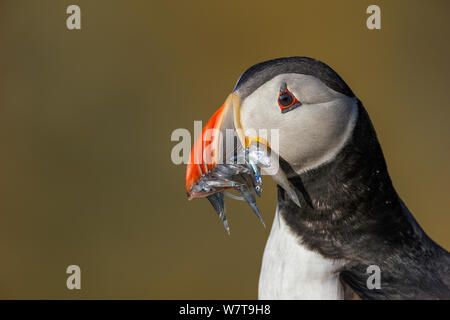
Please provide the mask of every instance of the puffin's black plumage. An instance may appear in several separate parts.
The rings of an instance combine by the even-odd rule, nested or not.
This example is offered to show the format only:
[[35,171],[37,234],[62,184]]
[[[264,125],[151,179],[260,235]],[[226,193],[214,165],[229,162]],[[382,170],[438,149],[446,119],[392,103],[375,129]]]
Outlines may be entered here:
[[[295,173],[287,162],[281,159],[281,167],[298,193],[301,206],[300,208],[290,199],[282,188],[278,187],[278,211],[292,231],[298,235],[304,245],[325,257],[342,261],[344,265],[340,273],[341,280],[353,289],[358,296],[364,299],[450,299],[450,254],[430,239],[419,226],[397,194],[389,176],[383,153],[368,115],[361,102],[358,102],[358,115],[356,124],[351,137],[332,161],[300,174]],[[272,60],[255,65],[242,74],[236,85],[235,90],[243,99],[264,83],[279,74],[286,73],[297,73],[315,76],[332,89],[353,98],[353,92],[335,71],[322,62],[310,58],[293,57]],[[369,265],[379,265],[382,276],[381,289],[368,290],[366,283],[368,275],[366,271]]]
[[286,58],[280,58],[267,61],[252,66],[243,73],[237,82],[234,91],[239,92],[239,96],[243,99],[249,95],[260,86],[272,78],[280,74],[295,73],[314,76],[319,79],[329,87],[334,90],[350,97],[354,96],[353,92],[337,73],[334,70],[324,63],[318,60],[307,57],[288,57]]

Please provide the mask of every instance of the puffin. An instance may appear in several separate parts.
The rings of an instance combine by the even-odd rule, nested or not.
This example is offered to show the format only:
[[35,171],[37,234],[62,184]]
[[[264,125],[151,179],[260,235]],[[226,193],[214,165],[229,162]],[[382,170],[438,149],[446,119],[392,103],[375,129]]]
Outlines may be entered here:
[[[261,129],[278,132],[277,159],[277,171],[271,175],[277,184],[277,206],[272,226],[263,255],[258,288],[258,299],[313,299],[317,300],[366,299],[450,299],[450,254],[430,238],[419,225],[397,193],[390,178],[384,155],[368,113],[362,103],[339,75],[325,63],[309,57],[290,57],[275,59],[256,64],[242,74],[224,104],[208,121],[193,146],[185,177],[186,188],[189,198],[208,197],[228,229],[224,212],[223,190],[237,185],[228,179],[220,184],[217,179],[225,170],[219,160],[227,136],[218,140],[206,132],[213,129],[219,132],[233,130],[244,148],[255,141],[270,148],[269,139],[258,136]],[[375,267],[379,272],[379,286],[369,285],[370,271]],[[200,181],[207,177],[214,181],[216,188],[199,187]],[[254,199],[244,192],[244,197],[252,205]],[[210,177],[216,168],[222,173]]]

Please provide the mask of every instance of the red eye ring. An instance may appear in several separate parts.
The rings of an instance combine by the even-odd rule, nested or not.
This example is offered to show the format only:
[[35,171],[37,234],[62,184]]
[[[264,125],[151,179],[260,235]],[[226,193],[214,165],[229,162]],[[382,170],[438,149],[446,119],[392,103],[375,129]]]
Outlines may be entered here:
[[285,89],[282,93],[281,90],[278,97],[278,104],[282,112],[285,111],[295,105],[300,103],[293,93],[286,88]]

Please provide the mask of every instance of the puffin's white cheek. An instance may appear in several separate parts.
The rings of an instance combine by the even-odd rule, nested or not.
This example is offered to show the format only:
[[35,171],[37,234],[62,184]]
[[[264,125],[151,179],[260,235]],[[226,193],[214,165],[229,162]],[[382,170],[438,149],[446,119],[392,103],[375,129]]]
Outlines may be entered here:
[[288,126],[284,127],[280,130],[280,155],[295,168],[305,167],[309,167],[324,155],[327,154],[334,144],[341,130],[340,125],[328,117],[317,117],[309,115],[304,115],[306,116],[290,122]]
[[291,117],[280,130],[280,154],[297,172],[307,170],[318,166],[334,158],[350,136],[356,120],[357,110],[356,104],[346,104],[333,102],[329,104],[313,105],[304,106],[303,110],[299,111],[298,117]]
[[272,130],[280,128],[280,122],[278,119],[281,113],[278,109],[272,106],[267,106],[263,104],[253,103],[248,105],[243,106],[241,110],[241,123],[243,127],[246,131],[247,137],[256,136],[267,136],[267,139],[271,139],[270,134]]
[[[283,114],[276,106],[265,104],[261,101],[249,100],[249,103],[243,105],[241,111],[241,123],[248,137],[259,136],[267,139],[274,150],[285,160],[290,164],[295,171],[299,172],[313,168],[334,158],[352,132],[357,114],[357,106],[355,100],[346,98],[313,105],[305,104],[298,108]],[[276,129],[278,134],[273,134]]]

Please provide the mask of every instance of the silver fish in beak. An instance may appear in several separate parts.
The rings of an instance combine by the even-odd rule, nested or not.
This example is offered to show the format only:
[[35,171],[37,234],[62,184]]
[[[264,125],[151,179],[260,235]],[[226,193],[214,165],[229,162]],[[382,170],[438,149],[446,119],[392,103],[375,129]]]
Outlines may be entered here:
[[[262,185],[261,170],[270,175],[279,175],[278,182],[289,194],[299,206],[296,192],[289,193],[289,189],[292,189],[288,180],[278,168],[278,155],[270,149],[269,143],[262,137],[247,137],[240,123],[240,98],[232,92],[218,111],[208,121],[197,138],[191,151],[189,162],[187,166],[185,179],[187,195],[189,200],[206,197],[210,202],[224,225],[226,231],[230,233],[225,211],[225,196],[240,200],[246,201],[265,228],[265,224],[258,209],[255,194],[260,198],[262,191]],[[230,193],[233,189],[239,196]]]

